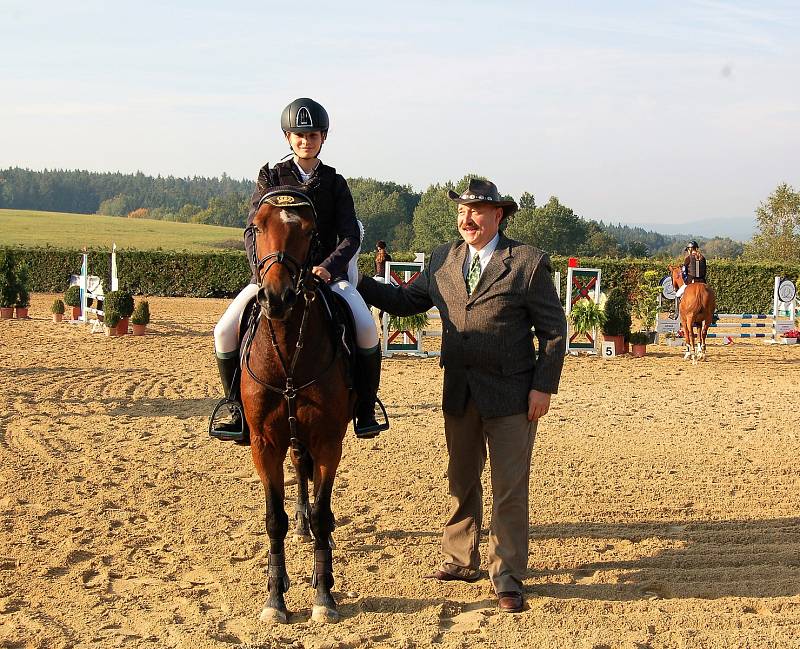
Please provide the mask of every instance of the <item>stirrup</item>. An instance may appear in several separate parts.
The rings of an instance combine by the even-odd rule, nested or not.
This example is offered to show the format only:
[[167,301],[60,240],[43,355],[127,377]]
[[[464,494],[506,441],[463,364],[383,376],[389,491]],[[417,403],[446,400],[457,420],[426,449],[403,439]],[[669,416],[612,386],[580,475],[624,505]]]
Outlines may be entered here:
[[241,445],[249,445],[249,437],[241,405],[235,400],[223,398],[217,404],[212,412],[209,422],[209,436],[224,441],[232,441]]
[[388,415],[386,410],[380,399],[376,397],[375,404],[380,411],[380,418],[373,416],[373,420],[363,426],[357,427],[358,417],[354,418],[353,422],[354,430],[356,437],[360,439],[371,439],[375,437],[381,432],[389,429]]

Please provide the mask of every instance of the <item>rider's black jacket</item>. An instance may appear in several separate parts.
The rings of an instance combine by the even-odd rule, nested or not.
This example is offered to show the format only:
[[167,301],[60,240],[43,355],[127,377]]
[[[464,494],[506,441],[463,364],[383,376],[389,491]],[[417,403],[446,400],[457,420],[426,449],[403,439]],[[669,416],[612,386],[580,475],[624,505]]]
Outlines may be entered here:
[[[251,225],[260,201],[269,188],[279,186],[295,186],[309,195],[315,207],[320,245],[312,264],[324,267],[331,275],[334,280],[346,277],[348,263],[360,245],[360,230],[357,222],[352,195],[345,179],[335,169],[320,162],[307,182],[303,183],[296,165],[292,159],[275,164],[271,169],[267,163],[259,171],[256,188],[252,196],[247,225]],[[254,240],[252,230],[246,229],[244,235],[245,246],[253,275],[251,282],[257,282],[256,271],[252,264]]]

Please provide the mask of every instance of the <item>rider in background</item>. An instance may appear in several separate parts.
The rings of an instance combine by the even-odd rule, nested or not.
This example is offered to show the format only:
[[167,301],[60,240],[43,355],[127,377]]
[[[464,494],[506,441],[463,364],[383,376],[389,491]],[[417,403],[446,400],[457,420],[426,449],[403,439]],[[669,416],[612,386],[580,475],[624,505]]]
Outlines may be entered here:
[[383,283],[385,280],[385,274],[386,262],[392,261],[392,257],[387,250],[387,245],[385,241],[380,240],[376,242],[375,263],[375,274],[373,278]]
[[688,284],[699,282],[706,283],[706,259],[700,251],[697,241],[692,241],[684,248],[687,253],[681,268],[682,276],[685,283],[676,293],[676,297],[680,298],[683,294]]
[[[320,161],[319,154],[328,134],[329,118],[324,107],[310,98],[299,98],[290,103],[281,114],[281,127],[292,150],[291,158],[270,166],[266,164],[260,169],[248,216],[248,226],[252,224],[261,199],[270,189],[280,186],[297,187],[311,198],[316,212],[319,244],[316,256],[312,261],[311,272],[347,301],[355,320],[358,351],[356,375],[354,381],[358,397],[355,426],[356,436],[369,439],[389,425],[375,421],[374,411],[380,377],[381,352],[375,325],[369,309],[353,285],[357,274],[355,265],[360,247],[361,235],[350,190],[344,177]],[[214,330],[215,350],[221,379],[227,398],[237,403],[240,412],[234,412],[234,421],[211,427],[223,431],[220,438],[246,442],[248,437],[238,394],[239,352],[239,324],[245,307],[258,291],[257,271],[253,266],[254,235],[249,226],[244,233],[245,245],[253,274],[250,284],[241,291],[223,315]],[[241,432],[241,439],[235,438]]]

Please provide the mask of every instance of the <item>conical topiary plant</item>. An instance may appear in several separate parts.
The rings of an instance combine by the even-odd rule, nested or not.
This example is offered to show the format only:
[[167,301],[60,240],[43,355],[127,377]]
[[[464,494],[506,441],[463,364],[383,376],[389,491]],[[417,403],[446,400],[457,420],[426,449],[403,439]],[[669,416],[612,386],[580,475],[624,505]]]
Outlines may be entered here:
[[622,336],[627,338],[630,334],[632,322],[630,306],[628,298],[625,292],[622,288],[618,287],[611,290],[604,306],[605,322],[602,328],[602,333],[607,336]]

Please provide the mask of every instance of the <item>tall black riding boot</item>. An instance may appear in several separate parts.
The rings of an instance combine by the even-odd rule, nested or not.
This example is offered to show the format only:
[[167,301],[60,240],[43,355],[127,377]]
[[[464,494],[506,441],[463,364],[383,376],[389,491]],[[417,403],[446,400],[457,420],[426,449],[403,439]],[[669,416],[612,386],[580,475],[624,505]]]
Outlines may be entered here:
[[383,413],[384,422],[377,422],[375,415],[376,402],[380,403],[377,398],[377,393],[380,381],[381,363],[381,348],[377,346],[372,350],[366,351],[359,349],[355,380],[357,395],[356,415],[354,423],[355,434],[359,438],[366,439],[375,437],[380,432],[389,428],[382,403],[380,407]]
[[217,356],[217,363],[222,384],[224,389],[225,397],[216,406],[210,420],[209,433],[212,437],[225,441],[233,441],[238,444],[245,445],[249,444],[249,433],[240,400],[240,364],[238,352],[229,358],[221,358]]

